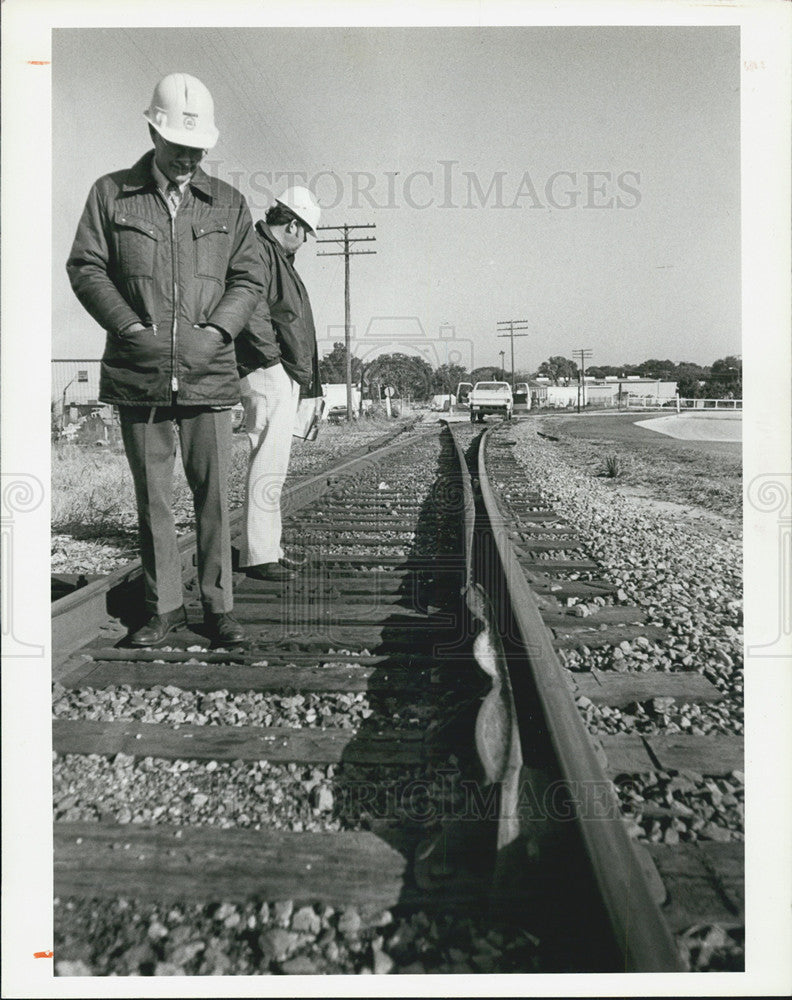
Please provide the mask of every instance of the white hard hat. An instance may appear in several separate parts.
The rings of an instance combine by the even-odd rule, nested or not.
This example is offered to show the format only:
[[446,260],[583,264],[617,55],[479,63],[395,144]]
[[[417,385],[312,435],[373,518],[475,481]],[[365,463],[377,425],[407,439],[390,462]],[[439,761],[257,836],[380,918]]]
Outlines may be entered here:
[[216,144],[219,134],[214,122],[213,100],[210,93],[203,83],[191,75],[180,73],[173,73],[164,77],[155,87],[150,106],[143,115],[164,139],[175,144],[206,149],[210,149]]
[[319,222],[321,212],[320,207],[309,189],[299,186],[295,186],[285,190],[276,201],[291,211],[299,220],[305,224],[311,233],[315,236],[315,229]]

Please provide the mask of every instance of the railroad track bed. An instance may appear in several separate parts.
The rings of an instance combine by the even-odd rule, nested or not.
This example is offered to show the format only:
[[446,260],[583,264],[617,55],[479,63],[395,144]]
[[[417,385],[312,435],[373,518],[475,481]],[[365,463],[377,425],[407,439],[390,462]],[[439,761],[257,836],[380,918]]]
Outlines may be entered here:
[[[488,823],[482,823],[482,840],[436,850],[446,815],[458,813],[480,776],[471,732],[488,684],[472,656],[460,594],[464,579],[458,475],[452,446],[435,433],[359,471],[286,519],[286,543],[306,550],[311,564],[294,581],[283,585],[238,579],[235,614],[252,632],[252,642],[232,650],[210,649],[197,625],[172,634],[168,647],[135,651],[118,644],[126,630],[114,619],[56,667],[53,695],[56,974],[113,975],[540,971],[558,966],[557,942],[548,946],[535,926],[497,920],[486,907],[492,860]],[[187,612],[198,622],[200,607],[190,599]]]
[[704,521],[690,522],[664,514],[647,514],[639,501],[619,496],[589,476],[562,465],[557,452],[525,425],[490,430],[486,443],[486,470],[511,547],[510,557],[526,579],[561,665],[564,677],[605,773],[615,786],[627,831],[651,862],[657,898],[688,969],[741,969],[744,961],[744,807],[740,549],[738,528],[724,530]]
[[[51,540],[51,587],[54,600],[123,566],[139,557],[137,518],[131,473],[122,454],[107,455],[105,451],[70,445],[53,453],[53,530]],[[316,442],[294,441],[286,487],[314,474],[339,459],[365,453],[393,435],[394,429],[385,433],[383,424],[377,421],[357,422],[352,429],[324,426]],[[234,435],[229,482],[229,508],[233,512],[243,506],[249,446],[246,435],[241,432]],[[173,509],[177,535],[186,536],[194,527],[193,502],[178,457],[175,470]],[[395,432],[411,433],[416,424],[416,419],[399,421]]]

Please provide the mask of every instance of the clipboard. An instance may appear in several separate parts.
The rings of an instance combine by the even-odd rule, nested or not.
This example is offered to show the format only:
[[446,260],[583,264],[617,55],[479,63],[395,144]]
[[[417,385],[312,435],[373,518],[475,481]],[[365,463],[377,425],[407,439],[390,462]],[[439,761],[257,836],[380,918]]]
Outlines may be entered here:
[[319,425],[326,403],[322,394],[318,358],[318,353],[314,353],[312,382],[299,401],[292,434],[302,440],[311,441],[315,440],[318,435]]

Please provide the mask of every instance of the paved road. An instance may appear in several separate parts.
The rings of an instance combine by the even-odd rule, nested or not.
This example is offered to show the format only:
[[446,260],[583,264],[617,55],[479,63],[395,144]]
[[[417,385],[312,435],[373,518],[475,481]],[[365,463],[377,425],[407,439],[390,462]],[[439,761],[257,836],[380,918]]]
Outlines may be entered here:
[[[555,427],[562,433],[571,437],[607,442],[659,443],[658,433],[679,443],[682,448],[686,444],[709,453],[739,454],[741,449],[742,431],[742,413],[730,411],[698,413],[669,414],[657,417],[649,416],[645,413],[575,414],[557,414],[550,411],[534,411],[527,414],[515,414],[516,423],[539,418],[545,421],[549,432]],[[458,412],[424,412],[424,422],[444,420],[455,423],[469,421],[468,410]],[[491,416],[485,418],[485,424],[500,422],[502,418]]]
[[691,413],[674,414],[640,421],[640,426],[676,439],[703,441],[715,441],[742,442],[742,416],[740,412],[721,411],[709,414]]

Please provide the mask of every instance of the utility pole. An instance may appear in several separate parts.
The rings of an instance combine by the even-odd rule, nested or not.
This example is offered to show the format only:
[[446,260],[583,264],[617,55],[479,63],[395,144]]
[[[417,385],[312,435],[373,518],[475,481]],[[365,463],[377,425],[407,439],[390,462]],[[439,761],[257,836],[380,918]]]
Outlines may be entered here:
[[62,396],[61,421],[61,430],[65,429],[66,421],[66,394],[71,385],[76,381],[79,383],[88,383],[88,370],[78,370],[77,374],[70,380],[64,388]]
[[504,361],[505,355],[505,350],[500,350],[499,353],[501,360],[501,369],[502,375],[505,375]]
[[583,404],[585,407],[585,373],[586,361],[592,354],[591,349],[582,349],[572,352],[575,355],[580,357],[578,400],[577,411],[579,414],[581,410],[581,395],[583,400]]
[[515,332],[518,331],[528,331],[528,320],[509,320],[507,321],[497,321],[498,333],[498,337],[509,336],[511,341],[511,375],[512,391],[514,388],[514,374],[515,370],[514,357],[514,336],[527,336],[528,332]]
[[346,224],[339,226],[323,226],[317,227],[317,232],[338,231],[341,235],[327,239],[317,239],[317,243],[332,243],[342,245],[343,249],[332,252],[321,252],[316,256],[329,256],[344,255],[345,262],[345,373],[347,396],[347,422],[353,420],[352,393],[351,356],[350,288],[350,269],[349,258],[354,255],[369,254],[375,254],[376,250],[362,250],[356,251],[350,250],[350,245],[359,242],[375,241],[376,237],[372,236],[356,237],[350,237],[350,232],[354,230],[375,228],[375,224],[363,224],[353,225]]

